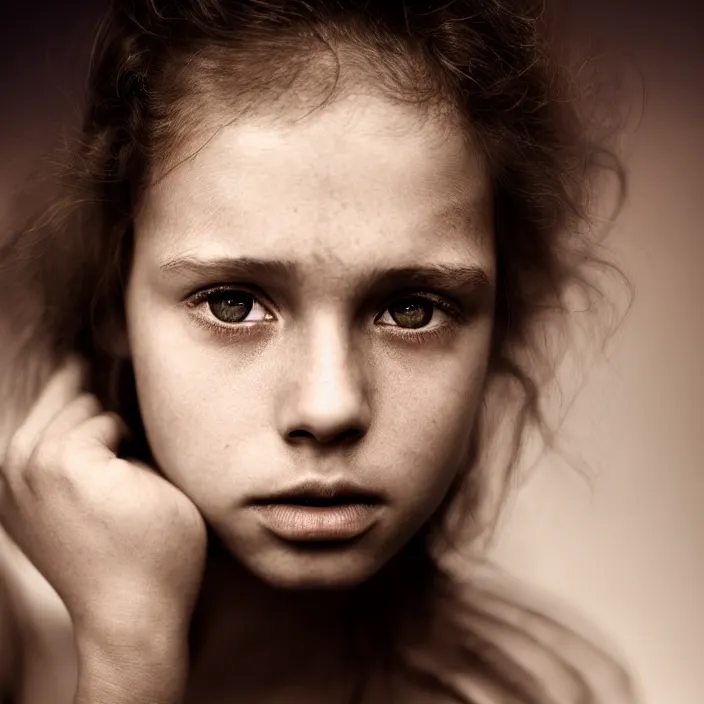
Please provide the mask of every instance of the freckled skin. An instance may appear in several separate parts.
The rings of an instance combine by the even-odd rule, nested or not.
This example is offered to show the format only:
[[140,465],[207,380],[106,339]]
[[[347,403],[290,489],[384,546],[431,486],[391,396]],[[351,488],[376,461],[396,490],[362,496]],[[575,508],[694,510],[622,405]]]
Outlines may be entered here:
[[[385,310],[393,296],[369,305],[369,273],[376,269],[444,264],[481,267],[494,280],[489,180],[482,161],[461,132],[375,97],[342,100],[289,127],[254,119],[224,127],[208,145],[149,190],[136,224],[134,260],[126,296],[127,328],[141,410],[153,454],[164,475],[189,496],[232,553],[255,575],[271,585],[294,589],[351,587],[370,577],[386,563],[435,511],[456,473],[464,468],[469,437],[481,398],[491,335],[492,316],[490,306],[447,326],[448,315],[437,309],[428,328],[438,334],[415,337],[397,326]],[[352,549],[323,553],[295,551],[263,529],[245,499],[270,493],[311,477],[330,479],[351,478],[386,497],[378,522]],[[255,280],[214,280],[160,271],[162,263],[179,256],[286,260],[296,269],[290,278],[259,277]],[[183,300],[200,288],[242,284],[258,301],[247,321],[229,326],[232,335],[217,334],[201,322],[219,323],[206,303],[189,307]]]

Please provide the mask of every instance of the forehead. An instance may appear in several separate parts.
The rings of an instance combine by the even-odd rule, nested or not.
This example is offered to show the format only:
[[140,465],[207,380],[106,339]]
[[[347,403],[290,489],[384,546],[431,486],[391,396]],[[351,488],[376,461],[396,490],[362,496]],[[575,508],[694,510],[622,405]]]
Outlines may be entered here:
[[147,191],[136,225],[138,249],[165,258],[191,253],[200,255],[345,261],[350,267],[356,261],[393,256],[397,259],[426,258],[443,250],[473,254],[475,258],[491,249],[491,190],[485,162],[464,131],[444,119],[428,117],[411,106],[399,106],[375,97],[351,96],[298,121],[276,122],[260,117],[228,124],[205,112],[203,124],[210,124],[210,136],[199,136],[177,161],[177,166],[159,177]]

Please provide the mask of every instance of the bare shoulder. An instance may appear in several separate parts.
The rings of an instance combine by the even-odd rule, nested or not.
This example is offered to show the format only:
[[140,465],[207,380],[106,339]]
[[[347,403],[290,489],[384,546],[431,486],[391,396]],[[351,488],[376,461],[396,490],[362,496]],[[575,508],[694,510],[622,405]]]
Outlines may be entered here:
[[486,659],[484,669],[495,674],[500,679],[503,673],[519,689],[535,693],[536,701],[558,704],[574,704],[585,701],[603,704],[637,704],[639,699],[633,677],[613,642],[576,611],[494,569],[478,567],[469,577],[458,579],[455,604],[445,616],[462,627],[466,648],[473,658]]

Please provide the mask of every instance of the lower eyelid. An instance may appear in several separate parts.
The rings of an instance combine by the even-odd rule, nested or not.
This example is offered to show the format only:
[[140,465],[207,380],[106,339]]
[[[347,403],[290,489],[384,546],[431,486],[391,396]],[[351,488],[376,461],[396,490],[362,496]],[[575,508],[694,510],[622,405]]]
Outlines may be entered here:
[[439,324],[431,327],[413,329],[411,328],[402,328],[398,326],[386,326],[385,334],[387,338],[395,341],[403,345],[416,345],[420,346],[431,343],[436,340],[442,340],[452,336],[455,332],[458,326],[457,321],[449,318]]
[[216,322],[216,319],[210,319],[198,314],[192,316],[197,325],[215,336],[226,338],[243,338],[252,335],[260,334],[264,333],[269,321],[260,321],[246,322],[231,324]]

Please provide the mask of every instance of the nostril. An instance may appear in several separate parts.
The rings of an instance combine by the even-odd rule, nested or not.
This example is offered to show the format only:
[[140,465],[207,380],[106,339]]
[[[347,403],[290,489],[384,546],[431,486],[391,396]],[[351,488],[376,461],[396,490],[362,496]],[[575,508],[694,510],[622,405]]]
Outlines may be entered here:
[[348,428],[341,431],[327,432],[320,431],[316,432],[301,428],[290,431],[287,435],[288,439],[292,441],[311,441],[321,443],[351,444],[357,441],[364,435],[363,431],[357,428]]
[[295,430],[288,433],[288,438],[293,439],[300,439],[298,438],[307,439],[315,439],[314,435],[308,431],[304,430]]

